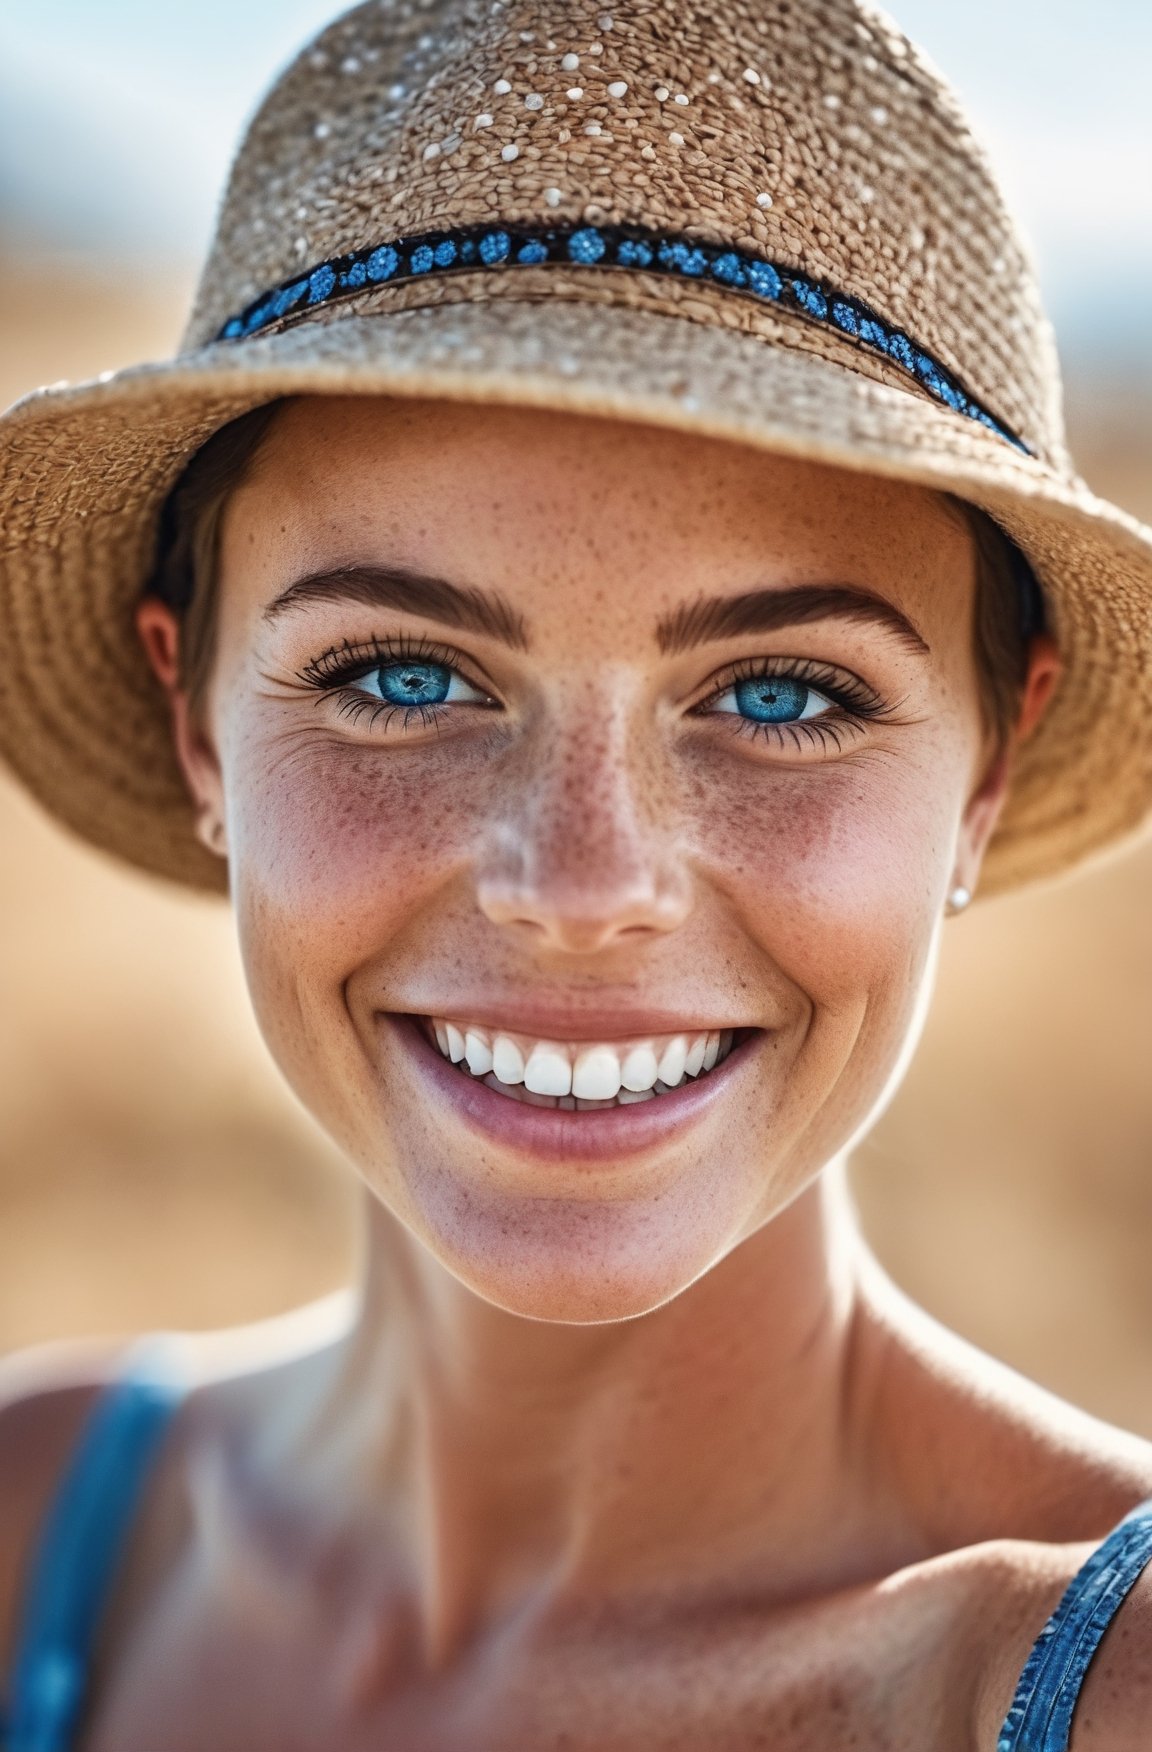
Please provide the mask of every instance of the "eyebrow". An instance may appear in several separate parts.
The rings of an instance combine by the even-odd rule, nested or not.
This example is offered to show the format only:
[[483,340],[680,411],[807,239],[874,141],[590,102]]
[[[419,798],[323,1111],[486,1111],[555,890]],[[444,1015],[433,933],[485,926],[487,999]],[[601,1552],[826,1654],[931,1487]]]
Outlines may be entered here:
[[313,572],[296,580],[279,593],[264,609],[264,619],[273,619],[308,602],[339,600],[410,613],[451,627],[484,635],[518,650],[527,650],[528,642],[524,620],[501,595],[456,585],[442,578],[404,568],[356,565]]
[[930,654],[930,648],[912,621],[885,599],[861,587],[849,585],[796,586],[783,590],[761,589],[730,597],[701,597],[681,605],[657,624],[657,640],[662,654],[676,655],[703,643],[775,630],[832,618],[875,624],[893,635],[918,655]]
[[[700,597],[681,605],[657,624],[657,642],[662,655],[677,655],[700,644],[834,618],[873,623],[891,633],[919,656],[931,650],[913,623],[885,599],[857,585],[818,585],[750,591],[733,597]],[[323,570],[303,576],[286,587],[265,607],[265,619],[272,619],[310,601],[342,600],[411,613],[461,630],[477,632],[521,651],[529,648],[524,618],[499,594],[456,585],[440,577],[405,568],[356,565]]]

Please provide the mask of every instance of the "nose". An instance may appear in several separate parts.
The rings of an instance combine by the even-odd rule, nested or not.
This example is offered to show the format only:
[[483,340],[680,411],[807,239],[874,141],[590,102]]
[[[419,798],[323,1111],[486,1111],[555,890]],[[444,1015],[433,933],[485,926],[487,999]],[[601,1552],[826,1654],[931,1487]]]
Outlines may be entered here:
[[676,930],[688,916],[692,903],[691,874],[667,807],[661,808],[651,776],[633,771],[621,738],[573,735],[527,781],[510,788],[509,808],[493,826],[477,876],[477,900],[483,914],[495,924],[531,933],[540,946],[570,954],[587,954]]

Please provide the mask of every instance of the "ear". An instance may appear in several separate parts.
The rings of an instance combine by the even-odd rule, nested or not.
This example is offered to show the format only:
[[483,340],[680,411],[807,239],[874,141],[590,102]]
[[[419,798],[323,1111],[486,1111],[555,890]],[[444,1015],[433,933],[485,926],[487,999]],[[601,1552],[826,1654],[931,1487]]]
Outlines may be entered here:
[[1048,634],[1037,634],[1031,639],[1028,673],[1014,740],[1018,746],[1030,737],[1048,707],[1063,669],[1063,665],[1054,641]]
[[136,610],[136,628],[151,666],[168,698],[177,758],[196,809],[196,834],[205,847],[223,858],[227,856],[223,787],[219,759],[205,727],[193,713],[187,693],[181,685],[179,663],[180,622],[173,610],[155,597],[146,597]]
[[1034,732],[1051,700],[1063,667],[1056,645],[1048,634],[1037,634],[1030,640],[1028,668],[1018,719],[1007,742],[985,773],[980,785],[969,800],[961,825],[953,882],[974,894],[985,851],[1006,801],[1015,752]]

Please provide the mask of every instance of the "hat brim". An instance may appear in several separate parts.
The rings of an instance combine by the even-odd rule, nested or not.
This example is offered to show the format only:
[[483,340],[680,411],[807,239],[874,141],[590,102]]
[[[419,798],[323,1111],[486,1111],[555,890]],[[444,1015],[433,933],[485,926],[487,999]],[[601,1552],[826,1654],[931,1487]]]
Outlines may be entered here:
[[225,888],[224,866],[195,840],[191,805],[174,755],[165,700],[145,661],[133,624],[133,611],[153,566],[159,507],[188,458],[218,427],[255,405],[287,394],[372,394],[531,406],[674,428],[952,492],[991,514],[1029,556],[1049,606],[1065,668],[1050,710],[1016,759],[1008,802],[984,864],[982,894],[1061,872],[1136,833],[1152,806],[1152,531],[1051,468],[1018,452],[994,433],[920,395],[820,356],[679,315],[557,299],[501,299],[499,303],[461,302],[306,324],[238,344],[216,344],[164,364],[135,367],[94,383],[39,392],[9,411],[0,431],[0,753],[45,806],[88,840],[146,870],[205,890]]

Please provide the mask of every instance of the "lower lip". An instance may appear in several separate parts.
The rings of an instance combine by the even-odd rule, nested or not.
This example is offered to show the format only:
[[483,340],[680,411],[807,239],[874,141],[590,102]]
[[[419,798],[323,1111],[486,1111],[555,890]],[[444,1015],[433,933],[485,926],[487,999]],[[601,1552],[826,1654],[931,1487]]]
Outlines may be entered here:
[[747,1036],[714,1071],[650,1101],[585,1112],[538,1107],[501,1095],[446,1061],[428,1040],[419,1021],[410,1016],[382,1015],[379,1020],[414,1062],[419,1074],[431,1083],[435,1101],[444,1104],[471,1129],[491,1141],[531,1158],[602,1165],[657,1148],[686,1126],[703,1117],[720,1098],[763,1037],[758,1031]]

